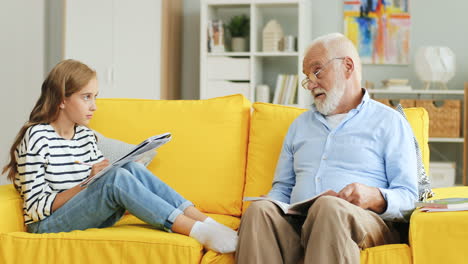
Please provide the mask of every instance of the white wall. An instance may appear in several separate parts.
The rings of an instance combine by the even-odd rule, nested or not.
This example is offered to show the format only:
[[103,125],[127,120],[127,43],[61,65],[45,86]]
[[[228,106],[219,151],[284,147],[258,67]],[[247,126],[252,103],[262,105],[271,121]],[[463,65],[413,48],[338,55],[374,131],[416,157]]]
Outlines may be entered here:
[[65,11],[65,31],[64,58],[78,59],[96,70],[99,83],[99,97],[160,99],[161,45],[161,16],[162,0],[137,0],[131,1],[109,0],[67,0]]
[[[410,5],[410,12],[412,17],[411,38],[411,61],[418,47],[426,45],[442,45],[450,47],[457,56],[457,69],[455,77],[448,83],[449,89],[463,89],[463,83],[468,80],[468,52],[466,48],[468,41],[468,20],[465,13],[468,8],[468,0],[454,0],[442,2],[437,0],[411,0]],[[183,51],[182,94],[184,99],[198,99],[199,83],[199,32],[200,0],[184,0],[184,22]],[[311,30],[313,38],[332,32],[343,32],[343,2],[339,0],[332,1],[328,0],[312,0],[313,9],[309,11],[312,18]],[[377,86],[381,85],[381,81],[388,78],[408,78],[414,89],[420,89],[422,85],[417,76],[413,65],[403,66],[363,65],[363,84],[366,80],[374,82]]]
[[200,65],[199,61],[200,39],[200,0],[183,0],[183,23],[182,50],[181,95],[182,99],[199,99],[199,85]]
[[59,62],[63,59],[64,55],[64,16],[65,0],[45,0],[45,44],[45,73],[47,73]]
[[[13,1],[2,1],[2,6],[0,10],[0,39],[1,43],[0,56],[0,80],[2,80],[0,87],[0,112],[2,116],[2,129],[0,129],[0,168],[7,163],[9,149],[20,127],[28,118],[30,112],[39,95],[42,82],[46,74],[60,61],[64,58],[65,49],[64,45],[65,21],[64,16],[65,0],[36,0],[32,1],[20,0]],[[161,0],[142,1],[138,6],[132,2],[132,6],[125,1],[113,7],[124,19],[118,21],[120,28],[130,25],[134,27],[126,32],[140,33],[144,25],[149,24],[158,26],[152,34],[146,34],[151,41],[141,41],[133,35],[125,40],[120,39],[118,45],[126,44],[131,47],[131,41],[136,41],[135,45],[137,55],[143,56],[157,64],[153,67],[144,67],[137,63],[125,63],[125,67],[143,68],[138,72],[151,79],[154,86],[145,88],[141,83],[142,78],[130,80],[122,86],[132,86],[134,97],[159,98],[160,66],[159,60],[160,40],[161,31],[160,26]],[[149,46],[159,53],[142,54],[143,50]],[[128,52],[119,55],[120,59],[128,55],[130,59],[135,58],[135,53]],[[146,21],[142,20],[142,14],[131,14],[143,7]],[[4,175],[0,175],[0,185],[9,183]],[[95,44],[101,39],[97,38],[84,40]],[[130,70],[121,67],[120,77]],[[151,90],[142,96],[141,91]],[[88,6],[96,6],[94,2]],[[134,23],[129,23],[130,19]],[[140,25],[135,23],[145,23]]]
[[[0,131],[0,166],[3,167],[7,161],[9,149],[21,125],[26,121],[31,110],[39,94],[42,81],[44,77],[44,53],[45,49],[44,40],[44,0],[37,0],[33,1],[23,0],[17,0],[13,1],[2,1],[2,6],[0,9],[0,41],[1,45],[0,54],[0,78],[1,82],[0,89],[0,110],[2,127]],[[0,184],[7,184],[6,179],[3,174],[0,178]]]

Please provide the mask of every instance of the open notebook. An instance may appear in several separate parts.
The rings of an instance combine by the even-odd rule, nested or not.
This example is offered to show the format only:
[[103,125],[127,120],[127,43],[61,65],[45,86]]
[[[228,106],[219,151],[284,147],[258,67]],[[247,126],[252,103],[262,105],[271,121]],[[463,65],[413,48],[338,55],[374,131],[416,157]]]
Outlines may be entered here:
[[166,143],[171,140],[171,133],[165,133],[159,135],[153,136],[145,140],[120,157],[114,161],[108,166],[92,177],[82,182],[81,186],[84,187],[90,184],[99,178],[106,174],[105,173],[114,168],[120,167],[126,164],[126,163],[134,161],[139,159],[148,152],[158,148]]

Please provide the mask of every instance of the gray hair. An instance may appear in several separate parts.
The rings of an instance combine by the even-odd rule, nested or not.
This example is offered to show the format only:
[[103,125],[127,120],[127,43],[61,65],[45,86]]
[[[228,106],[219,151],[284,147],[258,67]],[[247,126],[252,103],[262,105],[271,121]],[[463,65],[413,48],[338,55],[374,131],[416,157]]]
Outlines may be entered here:
[[347,37],[340,33],[331,33],[319,37],[313,40],[306,50],[306,55],[313,46],[320,45],[326,50],[326,55],[329,59],[348,56],[353,60],[357,78],[361,83],[362,73],[362,66],[360,58],[357,50],[355,46],[352,41],[347,38]]

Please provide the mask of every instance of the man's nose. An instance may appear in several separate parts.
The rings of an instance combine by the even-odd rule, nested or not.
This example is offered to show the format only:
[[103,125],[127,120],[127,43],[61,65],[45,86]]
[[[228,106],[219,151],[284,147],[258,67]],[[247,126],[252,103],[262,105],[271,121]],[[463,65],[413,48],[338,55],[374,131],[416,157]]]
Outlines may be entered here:
[[311,75],[315,77],[310,78],[309,76],[308,87],[307,86],[308,90],[312,90],[318,86],[317,78],[312,74]]

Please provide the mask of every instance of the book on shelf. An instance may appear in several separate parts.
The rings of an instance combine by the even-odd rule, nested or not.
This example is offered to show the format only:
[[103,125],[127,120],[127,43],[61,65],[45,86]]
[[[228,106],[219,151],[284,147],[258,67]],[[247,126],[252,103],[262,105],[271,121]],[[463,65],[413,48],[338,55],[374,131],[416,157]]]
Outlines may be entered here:
[[444,199],[438,199],[427,201],[420,202],[416,202],[415,205],[417,207],[421,207],[420,210],[426,212],[430,212],[453,211],[463,211],[468,210],[468,198],[446,198]]
[[290,96],[288,101],[287,104],[294,104],[296,101],[295,97],[296,97],[298,86],[298,75],[292,75],[293,81],[292,79],[291,87]]
[[277,77],[275,88],[274,97],[272,103],[275,104],[279,104],[280,102],[280,98],[282,90],[283,83],[284,81],[285,75],[281,74],[280,73]]
[[273,103],[276,104],[292,104],[295,102],[295,98],[297,93],[298,79],[298,75],[278,74],[277,78],[274,95]]
[[394,91],[407,92],[412,90],[412,87],[408,85],[390,85],[388,86],[384,86],[383,88],[390,91]]
[[280,104],[286,104],[288,102],[290,93],[292,79],[291,75],[286,75],[286,80],[283,89],[283,95],[281,99]]
[[315,196],[305,200],[291,204],[286,203],[273,199],[269,197],[244,197],[243,201],[261,201],[259,200],[269,201],[273,203],[279,207],[284,213],[284,214],[297,215],[306,215],[308,210],[313,203],[314,203],[316,199],[322,196],[327,195],[334,194],[334,192],[330,190],[327,190]]

